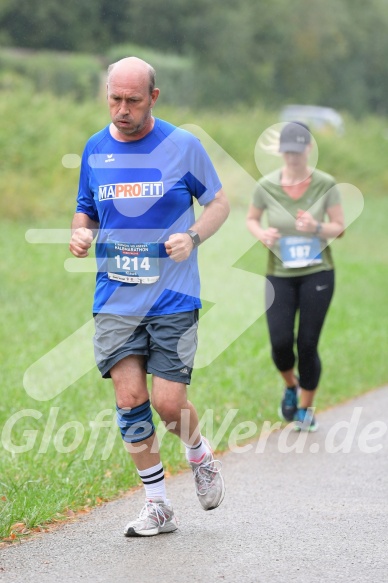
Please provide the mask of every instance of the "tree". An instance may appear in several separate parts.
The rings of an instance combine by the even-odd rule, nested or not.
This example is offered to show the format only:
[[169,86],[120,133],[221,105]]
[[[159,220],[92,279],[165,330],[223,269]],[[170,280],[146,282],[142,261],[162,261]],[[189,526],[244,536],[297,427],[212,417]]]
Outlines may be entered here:
[[21,0],[0,0],[0,44],[26,48],[92,52],[101,56],[114,53],[116,45],[138,45],[159,52],[162,61],[175,55],[182,57],[176,74],[167,78],[171,95],[183,90],[187,105],[233,106],[240,102],[253,105],[259,101],[277,107],[287,102],[314,103],[348,110],[357,114],[367,111],[387,112],[388,72],[385,63],[388,52],[388,0],[273,0],[269,1],[241,0],[237,3],[233,0],[169,0],[163,3],[152,0],[122,0],[119,4],[106,0]]

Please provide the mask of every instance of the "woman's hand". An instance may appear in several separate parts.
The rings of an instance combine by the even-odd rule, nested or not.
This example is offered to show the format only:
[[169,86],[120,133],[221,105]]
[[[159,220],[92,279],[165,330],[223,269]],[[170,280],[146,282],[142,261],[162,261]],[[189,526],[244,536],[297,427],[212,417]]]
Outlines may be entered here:
[[271,248],[280,237],[278,229],[271,227],[265,229],[261,227],[261,218],[263,213],[263,209],[258,208],[251,204],[248,211],[246,222],[248,229],[256,239],[262,243],[265,247]]
[[267,247],[271,248],[276,242],[280,237],[280,235],[278,229],[271,227],[268,228],[263,230],[261,230],[259,241],[260,239],[261,243]]
[[296,222],[296,230],[303,232],[310,233],[315,233],[317,229],[318,224],[319,224],[317,220],[313,218],[313,217],[309,212],[299,209],[297,213]]

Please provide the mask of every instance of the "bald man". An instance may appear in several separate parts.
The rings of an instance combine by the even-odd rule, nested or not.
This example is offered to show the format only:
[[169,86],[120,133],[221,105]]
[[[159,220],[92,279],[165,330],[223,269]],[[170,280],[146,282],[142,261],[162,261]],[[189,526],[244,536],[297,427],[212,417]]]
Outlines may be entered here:
[[[201,435],[196,409],[187,397],[187,388],[190,383],[197,343],[198,311],[201,307],[197,248],[218,230],[228,216],[229,206],[214,167],[199,141],[189,133],[153,116],[152,109],[159,96],[159,89],[155,87],[155,72],[151,65],[135,57],[128,57],[109,66],[107,78],[107,97],[111,123],[88,140],[83,154],[76,211],[72,223],[71,252],[78,258],[86,257],[96,235],[97,274],[93,308],[95,327],[94,345],[96,362],[103,378],[112,378],[115,393],[118,423],[124,443],[135,464],[145,490],[145,504],[137,518],[128,523],[124,530],[125,536],[150,536],[177,530],[177,525],[172,505],[168,499],[151,406],[156,410],[169,431],[178,436],[184,443],[188,462],[192,468],[197,496],[205,511],[219,507],[224,497],[225,489],[219,461],[215,460],[208,441]],[[193,207],[195,200],[203,209],[195,219]],[[151,375],[150,392],[147,387],[147,375]]]

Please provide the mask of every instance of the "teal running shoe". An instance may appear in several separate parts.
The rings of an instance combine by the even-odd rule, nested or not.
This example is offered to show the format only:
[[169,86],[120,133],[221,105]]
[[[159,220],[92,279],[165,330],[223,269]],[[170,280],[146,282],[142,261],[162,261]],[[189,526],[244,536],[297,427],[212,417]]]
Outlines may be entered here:
[[278,413],[281,419],[288,421],[293,421],[298,409],[297,404],[297,387],[287,387],[284,392],[284,395],[279,408]]
[[318,428],[318,424],[314,416],[314,408],[299,408],[296,413],[294,419],[294,427],[295,431],[304,431],[315,432]]

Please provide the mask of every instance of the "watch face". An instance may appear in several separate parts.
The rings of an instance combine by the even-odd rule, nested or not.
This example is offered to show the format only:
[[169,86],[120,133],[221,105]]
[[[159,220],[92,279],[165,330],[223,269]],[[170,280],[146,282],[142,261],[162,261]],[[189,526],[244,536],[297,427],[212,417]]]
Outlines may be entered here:
[[191,238],[193,243],[194,248],[195,247],[199,246],[200,242],[200,238],[198,234],[191,230],[188,230],[187,232]]

